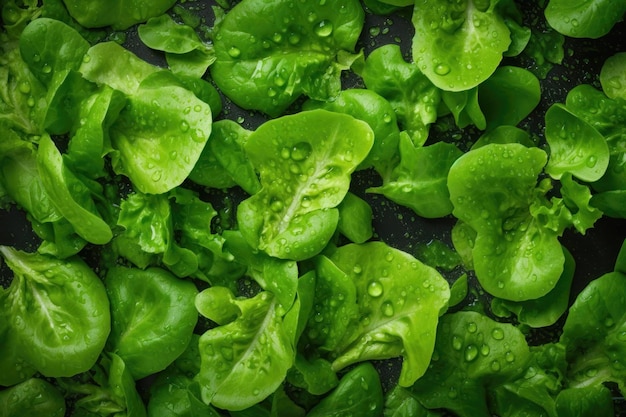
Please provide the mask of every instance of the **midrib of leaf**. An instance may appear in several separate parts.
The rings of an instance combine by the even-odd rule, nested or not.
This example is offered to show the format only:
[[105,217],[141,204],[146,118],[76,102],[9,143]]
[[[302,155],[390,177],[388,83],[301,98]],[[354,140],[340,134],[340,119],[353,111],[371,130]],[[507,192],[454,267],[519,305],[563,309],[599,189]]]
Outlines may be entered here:
[[[312,184],[316,183],[324,171],[324,168],[328,166],[327,162],[330,157],[332,157],[331,153],[334,148],[328,147],[324,147],[324,153],[321,157],[317,159],[315,166],[315,172],[311,175],[307,175],[307,180],[302,183],[298,182],[298,184],[302,184],[302,186],[298,188],[286,210],[282,218],[276,226],[277,232],[272,236],[272,240],[276,236],[282,234],[288,227],[291,222],[297,215],[307,213],[310,211],[304,210],[299,214],[302,200],[305,195],[305,191],[309,190]],[[333,140],[338,136],[338,129],[336,125],[332,132],[327,136]],[[267,231],[267,223],[265,226],[264,235]],[[324,192],[321,189],[319,193]],[[331,208],[329,207],[321,207],[324,208]]]
[[[264,334],[271,325],[274,318],[274,312],[277,302],[275,297],[274,297],[268,308],[267,312],[263,320],[260,324],[252,339],[244,353],[238,357],[240,358],[233,361],[231,367],[232,371],[240,365],[244,366],[244,362],[255,352],[255,348],[258,344],[262,334]],[[236,373],[231,372],[216,388],[214,395],[221,391],[223,385],[227,385],[231,380],[233,378],[237,378]],[[242,321],[242,318],[238,319]]]
[[463,51],[471,51],[478,43],[481,47],[485,47],[481,41],[481,36],[478,35],[474,25],[473,20],[474,15],[478,13],[482,13],[474,7],[474,0],[469,0],[466,13],[466,18],[463,26],[466,33],[467,31],[467,36],[464,37],[463,47]]
[[46,303],[44,299],[40,294],[36,287],[34,285],[30,285],[31,291],[33,298],[37,300],[41,312],[45,318],[48,325],[53,331],[52,333],[55,337],[57,342],[61,342],[60,336],[56,329],[55,321],[52,318],[50,311],[51,309],[47,308],[48,303]]

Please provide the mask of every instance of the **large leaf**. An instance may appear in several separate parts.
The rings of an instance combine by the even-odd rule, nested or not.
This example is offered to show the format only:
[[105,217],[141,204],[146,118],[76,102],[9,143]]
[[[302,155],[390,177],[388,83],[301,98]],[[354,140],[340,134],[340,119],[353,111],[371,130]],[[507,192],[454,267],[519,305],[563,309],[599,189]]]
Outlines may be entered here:
[[158,194],[166,192],[181,184],[189,175],[205,146],[211,132],[212,124],[212,114],[209,105],[199,99],[190,91],[174,83],[170,77],[157,73],[142,81],[135,94],[129,96],[128,103],[111,127],[111,142],[114,149],[113,158],[113,167],[116,173],[127,175],[141,192]]
[[453,208],[447,186],[448,171],[455,161],[463,154],[454,144],[442,142],[435,143],[431,145],[416,148],[407,136],[401,135],[400,144],[400,163],[393,171],[388,181],[385,181],[381,187],[368,188],[368,192],[381,193],[391,200],[410,208],[422,217],[431,218],[443,217],[451,213]]
[[10,309],[10,322],[11,330],[19,346],[19,353],[25,361],[44,375],[53,377],[70,376],[87,371],[96,361],[103,348],[110,331],[110,320],[109,303],[104,286],[98,276],[79,258],[60,260],[47,256],[23,252],[7,247],[1,246],[0,253],[14,273],[14,278],[8,292],[5,306]]
[[306,416],[313,417],[342,416],[357,415],[361,417],[375,417],[380,416],[383,408],[383,395],[379,374],[371,363],[364,363],[356,367],[344,375],[336,388],[310,411]]
[[[211,287],[200,293],[195,301],[200,313],[217,322],[219,326],[209,330],[202,335],[199,342],[201,358],[201,368],[196,380],[200,383],[202,400],[217,407],[232,410],[240,410],[250,407],[266,398],[278,388],[293,364],[295,356],[295,328],[297,321],[288,319],[289,315],[283,317],[284,310],[280,308],[275,297],[270,292],[263,292],[251,299],[236,299],[229,290],[223,287]],[[297,308],[292,312],[297,314]]]
[[[591,126],[604,137],[608,145],[610,154],[609,164],[604,174],[600,180],[593,183],[593,187],[598,191],[610,191],[623,189],[626,182],[626,140],[626,105],[624,100],[611,100],[603,92],[596,89],[592,86],[583,84],[574,88],[568,93],[566,101],[566,108]],[[589,144],[585,140],[584,149],[588,151]]]
[[108,344],[110,350],[120,356],[135,379],[139,379],[164,369],[186,349],[197,321],[197,312],[193,304],[197,291],[192,282],[181,280],[164,270],[156,268],[151,268],[144,270],[118,267],[109,270],[105,283],[111,304],[112,328]]
[[256,194],[240,204],[237,215],[242,233],[250,245],[276,257],[300,260],[313,256],[324,248],[337,227],[338,217],[336,206],[340,204],[349,189],[350,175],[367,155],[373,143],[373,132],[368,125],[347,115],[320,110],[313,110],[273,120],[262,125],[250,136],[245,146],[248,156],[260,174],[262,189]]
[[215,40],[216,62],[210,67],[213,78],[224,93],[241,107],[260,110],[276,117],[290,104],[302,94],[317,99],[324,100],[332,98],[340,92],[340,72],[350,66],[341,57],[353,51],[364,22],[364,11],[357,0],[330,0],[322,2],[293,2],[289,0],[281,0],[268,3],[263,0],[246,0],[236,5],[225,17],[216,29]]
[[626,99],[626,52],[620,52],[606,59],[601,69],[600,78],[602,89],[609,98],[616,99]]
[[[339,248],[330,258],[336,266],[351,278],[356,288],[356,301],[358,308],[358,317],[348,326],[345,335],[335,349],[336,358],[333,363],[334,369],[341,369],[353,363],[370,359],[385,359],[403,355],[403,362],[399,383],[403,386],[409,386],[424,373],[428,365],[433,349],[437,324],[440,313],[446,308],[449,297],[449,286],[440,274],[434,269],[423,264],[409,254],[390,247],[382,242],[371,242],[362,245],[350,244]],[[350,315],[350,309],[346,307],[345,314]],[[345,294],[345,300],[349,302],[349,294]]]
[[537,180],[547,160],[546,153],[537,148],[527,148],[517,143],[501,144],[492,143],[473,150],[460,157],[451,168],[448,179],[448,186],[456,217],[469,225],[477,233],[472,251],[476,275],[482,286],[490,293],[501,298],[518,301],[541,297],[554,287],[563,270],[564,256],[558,238],[561,229],[553,230],[545,227],[530,213],[534,201],[543,201],[543,195],[537,196]]
[[524,119],[540,103],[541,91],[539,81],[533,73],[522,68],[511,66],[501,66],[489,78],[478,87],[478,96],[480,107],[485,116],[488,130],[499,126],[516,125]]
[[50,137],[46,135],[41,138],[38,149],[37,160],[38,171],[45,191],[58,212],[63,215],[81,237],[92,243],[99,244],[104,244],[110,241],[112,237],[112,232],[109,226],[102,218],[92,198],[90,188],[77,177],[66,165],[60,152]]
[[[368,89],[355,88],[344,90],[332,101],[319,101],[309,100],[303,104],[303,110],[311,110],[317,108],[321,108],[331,111],[348,114],[360,120],[367,122],[374,132],[375,139],[371,151],[357,169],[365,169],[373,166],[383,177],[396,163],[399,131],[394,108],[387,99],[375,92],[373,88],[368,85]],[[379,77],[371,77],[377,79]]]
[[428,139],[429,126],[436,121],[438,108],[441,98],[440,91],[420,70],[414,63],[406,62],[399,45],[389,44],[376,49],[368,56],[361,74],[367,88],[376,92],[389,101],[395,112],[402,128],[408,132],[414,144],[420,147]]
[[38,18],[26,27],[20,38],[20,49],[22,57],[36,77],[44,84],[49,87],[53,79],[69,70],[77,70],[83,62],[83,58],[89,47],[89,43],[75,30],[61,21],[47,18]]
[[545,16],[549,25],[559,32],[569,37],[582,38],[599,38],[608,33],[617,22],[621,20],[626,10],[626,3],[622,1],[604,0],[550,0],[545,10]]
[[466,0],[458,1],[425,0],[416,3],[412,20],[415,30],[412,49],[415,62],[422,72],[439,88],[450,91],[463,91],[476,86],[485,80],[495,71],[511,42],[510,32],[503,18],[496,7],[499,1],[486,1]]
[[87,51],[79,70],[87,80],[99,84],[105,84],[128,95],[134,94],[137,90],[141,82],[150,75],[161,70],[157,67],[150,64],[137,57],[135,54],[114,42],[102,42],[93,46]]
[[550,147],[550,158],[545,171],[554,178],[559,179],[565,172],[569,172],[574,176],[584,181],[590,182],[599,180],[607,170],[610,156],[608,144],[604,137],[592,126],[560,104],[555,104],[549,108],[545,115],[546,123],[545,137]]
[[174,4],[175,0],[159,0],[148,2],[140,0],[117,0],[113,1],[107,0],[98,0],[87,3],[79,0],[63,0],[71,16],[75,19],[82,25],[89,28],[109,26],[110,24],[115,29],[121,30],[126,29],[134,24],[143,22],[153,16],[157,16],[162,14]]
[[571,307],[561,335],[560,342],[565,345],[569,364],[568,373],[572,387],[581,387],[611,381],[616,382],[622,392],[626,392],[626,364],[624,360],[626,349],[626,311],[623,301],[626,297],[625,287],[626,275],[620,272],[610,272],[593,281],[580,293]]
[[443,316],[438,327],[434,358],[427,372],[411,389],[423,405],[429,408],[445,408],[453,411],[461,417],[487,417],[491,416],[486,399],[486,391],[491,387],[511,381],[522,375],[530,358],[529,348],[523,334],[511,324],[496,322],[477,312],[465,311]]
[[45,380],[37,378],[32,378],[20,383],[0,392],[0,414],[4,416],[37,417],[43,415],[54,417],[61,417],[65,416],[66,408],[65,400],[63,396],[55,386]]
[[167,13],[163,15],[149,19],[147,23],[138,27],[138,34],[140,38],[148,47],[165,52],[166,59],[171,69],[174,73],[200,78],[204,75],[209,65],[215,61],[215,55],[211,44],[202,42],[194,28],[185,24],[178,24]]

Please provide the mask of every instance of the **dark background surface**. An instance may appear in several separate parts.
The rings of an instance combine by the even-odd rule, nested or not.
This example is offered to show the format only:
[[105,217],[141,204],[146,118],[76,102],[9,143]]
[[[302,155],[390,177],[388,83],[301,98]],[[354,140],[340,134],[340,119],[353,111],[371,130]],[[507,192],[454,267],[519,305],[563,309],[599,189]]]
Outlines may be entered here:
[[[626,24],[620,22],[609,35],[599,40],[591,40],[566,38],[564,65],[555,67],[542,82],[542,100],[539,106],[521,126],[543,139],[544,115],[550,105],[564,101],[568,91],[577,85],[585,83],[599,87],[598,77],[604,60],[617,52],[626,50]],[[373,208],[375,237],[397,248],[413,254],[418,246],[436,239],[450,244],[450,231],[455,221],[452,217],[431,220],[421,218],[407,208],[398,205],[379,195],[364,193],[368,187],[380,184],[380,180],[372,170],[355,173],[351,190],[368,201]],[[567,231],[560,241],[570,250],[576,261],[576,270],[571,299],[590,281],[607,272],[612,271],[617,254],[626,236],[626,220],[603,217],[596,225],[583,236],[573,231]],[[366,22],[358,48],[364,48],[366,53],[386,43],[398,43],[409,61],[413,30],[407,10],[387,16],[366,15]],[[30,251],[36,250],[37,240],[23,212],[16,208],[12,208],[8,211],[0,210],[0,245],[9,245]],[[248,129],[254,129],[267,118],[261,114],[240,109],[226,99],[223,112],[217,118],[229,118],[239,122]],[[139,40],[135,28],[128,31],[125,46],[150,62],[162,66],[164,61],[160,53],[146,49]],[[481,133],[472,129],[440,131],[433,127],[431,140],[455,141],[462,145],[475,139]],[[542,30],[543,18],[535,0],[520,1],[527,25],[537,30]],[[186,1],[183,6],[204,17],[208,26],[212,26],[213,14],[211,7],[215,2]],[[391,361],[381,366],[384,383],[388,386],[394,381],[399,371],[398,362]],[[0,283],[6,286],[11,281],[11,271],[0,261]],[[361,80],[353,75],[346,75],[343,80],[346,88],[363,86]],[[537,341],[556,336],[553,329],[546,329],[543,335],[539,332]],[[526,66],[533,63],[513,60],[514,64]]]

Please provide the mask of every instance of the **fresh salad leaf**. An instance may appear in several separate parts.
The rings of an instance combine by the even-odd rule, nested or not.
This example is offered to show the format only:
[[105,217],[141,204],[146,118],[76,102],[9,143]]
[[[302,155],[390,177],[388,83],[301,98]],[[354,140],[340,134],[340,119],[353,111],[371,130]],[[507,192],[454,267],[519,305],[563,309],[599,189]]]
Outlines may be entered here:
[[605,173],[609,163],[609,147],[603,136],[595,129],[583,120],[577,117],[561,104],[554,104],[546,113],[546,139],[550,147],[550,156],[546,171],[554,178],[559,179],[563,173],[568,172],[580,179],[589,182],[599,180]]
[[412,46],[413,58],[418,67],[430,80],[435,86],[448,91],[461,91],[473,88],[491,76],[500,63],[511,42],[510,31],[498,7],[498,1],[485,1],[465,0],[460,2],[428,0],[415,4],[412,20],[415,30]]
[[582,119],[600,133],[607,142],[610,156],[608,166],[603,176],[597,181],[592,184],[594,189],[601,191],[619,190],[624,188],[624,181],[626,174],[624,170],[625,156],[623,141],[624,125],[622,121],[626,119],[626,109],[622,101],[609,99],[604,93],[589,85],[580,85],[571,90],[567,95],[566,104],[567,109]]
[[113,168],[117,173],[128,176],[139,190],[146,193],[160,194],[168,191],[181,184],[189,175],[200,155],[210,135],[212,126],[211,109],[208,104],[200,100],[190,91],[170,81],[168,77],[160,77],[158,73],[143,80],[134,94],[128,97],[128,103],[111,127],[111,141],[114,152],[112,156]]
[[108,350],[115,353],[123,359],[126,367],[136,380],[155,373],[164,369],[185,350],[189,342],[198,317],[193,302],[198,291],[192,282],[180,280],[163,269],[153,268],[142,270],[118,267],[109,270],[105,282],[111,307],[111,333],[108,340]]
[[363,160],[372,146],[374,134],[366,123],[347,115],[320,110],[313,110],[279,118],[266,123],[250,135],[245,145],[246,154],[260,174],[261,190],[239,205],[237,215],[241,231],[250,245],[275,257],[300,260],[312,257],[324,248],[334,233],[338,223],[338,213],[336,206],[340,204],[348,191],[350,175]]
[[108,1],[100,0],[86,4],[78,0],[63,0],[68,10],[70,15],[86,28],[95,28],[107,26],[111,26],[115,29],[120,30],[126,29],[134,24],[144,22],[151,17],[160,15],[174,5],[175,0],[159,0],[149,3],[149,4],[139,0],[127,1]]
[[124,48],[115,42],[111,41],[99,43],[89,48],[83,59],[79,71],[85,79],[98,84],[105,84],[128,95],[133,95],[138,89],[142,81],[150,75],[161,70],[159,68],[142,60],[130,51]]
[[373,214],[371,206],[364,200],[352,193],[348,192],[338,207],[339,213],[339,218],[337,228],[338,231],[349,239],[354,243],[363,243],[371,239],[374,233],[372,226],[372,222]]
[[21,354],[19,343],[11,324],[11,311],[6,303],[8,296],[8,291],[3,289],[0,293],[0,319],[0,335],[4,343],[0,347],[0,352],[1,356],[0,363],[0,385],[6,387],[11,386],[26,381],[38,371],[33,366],[28,364]]
[[38,378],[32,378],[20,383],[0,392],[0,414],[7,416],[13,416],[36,417],[42,415],[48,415],[54,417],[64,417],[66,409],[65,399],[59,391],[50,383]]
[[622,392],[626,389],[626,380],[624,379],[622,361],[625,342],[622,305],[619,301],[623,296],[623,282],[626,277],[620,272],[612,272],[603,275],[590,283],[578,296],[571,307],[561,335],[560,342],[565,345],[568,362],[568,375],[572,382],[571,387],[582,387],[609,381],[616,382]]
[[103,177],[105,173],[105,163],[104,156],[109,154],[112,150],[109,129],[121,110],[126,105],[126,99],[122,93],[104,85],[90,96],[81,101],[78,113],[78,122],[71,126],[71,139],[68,145],[68,150],[64,157],[65,161],[75,172],[79,172],[93,179]]
[[89,43],[75,30],[64,23],[54,19],[40,18],[35,20],[27,26],[20,37],[20,51],[22,57],[36,77],[45,85],[50,86],[54,79],[64,75],[68,70],[78,70],[83,61],[83,57],[90,47]]
[[289,314],[298,314],[297,308],[285,316],[285,310],[280,308],[275,297],[270,292],[262,292],[250,299],[236,299],[228,289],[221,287],[211,287],[200,293],[196,299],[196,306],[201,314],[216,322],[219,326],[209,330],[202,335],[199,342],[201,358],[201,369],[195,380],[200,384],[202,401],[217,407],[232,410],[241,410],[250,407],[271,395],[281,384],[293,362],[295,357],[295,320],[289,320]]
[[18,348],[16,352],[26,363],[39,371],[43,375],[52,377],[71,376],[89,369],[96,361],[103,348],[110,331],[110,320],[109,303],[104,286],[98,276],[79,258],[63,260],[35,253],[27,253],[2,245],[0,252],[9,267],[13,270],[14,278],[3,303],[4,315],[8,319],[9,329]]
[[[360,170],[374,167],[381,176],[385,177],[388,172],[395,164],[398,145],[399,131],[395,111],[391,103],[371,89],[355,89],[344,90],[332,101],[327,102],[310,100],[303,104],[303,110],[312,110],[318,108],[322,108],[326,110],[349,114],[355,118],[366,122],[374,132],[374,142],[370,151],[366,158],[356,169]],[[382,113],[383,117],[379,117]]]
[[211,46],[203,42],[193,28],[184,24],[177,24],[167,13],[160,16],[150,18],[146,23],[138,27],[138,34],[140,38],[148,47],[165,52],[166,59],[173,73],[200,78],[206,73],[207,69],[215,60],[215,54]]
[[[353,363],[369,359],[385,359],[400,355],[404,356],[399,382],[401,386],[409,386],[419,378],[427,368],[432,352],[435,339],[435,331],[440,313],[446,309],[449,296],[449,286],[440,274],[434,269],[423,264],[407,253],[392,248],[381,242],[370,242],[362,245],[350,244],[338,248],[330,258],[336,266],[351,278],[355,287],[358,306],[358,317],[351,322],[340,344],[335,348],[336,358],[333,363],[334,369],[341,369]],[[349,294],[344,294],[348,303]],[[346,310],[348,317],[350,310]]]
[[478,87],[478,98],[480,107],[485,116],[487,129],[491,129],[495,127],[508,125],[514,126],[526,118],[539,103],[541,94],[539,80],[529,71],[521,68],[509,66],[499,66],[488,79]]
[[308,343],[318,346],[322,350],[331,352],[340,346],[351,326],[351,322],[358,319],[359,315],[357,300],[357,290],[350,276],[325,256],[321,255],[316,259],[314,295],[312,294],[313,308],[306,327],[306,336]]
[[448,185],[451,200],[454,206],[453,214],[472,228],[477,234],[471,251],[477,278],[488,292],[498,297],[514,301],[521,301],[540,297],[548,293],[555,285],[562,273],[564,258],[557,232],[543,227],[530,212],[531,205],[536,198],[537,181],[547,158],[545,152],[537,148],[527,148],[520,144],[498,144],[492,143],[470,151],[459,158],[451,168],[448,178]]
[[529,348],[523,334],[511,324],[498,323],[479,313],[466,311],[443,316],[437,331],[436,343],[432,361],[424,376],[418,380],[411,389],[420,402],[429,408],[444,408],[464,417],[491,416],[486,399],[486,392],[493,387],[513,380],[522,375],[530,358]]
[[[376,49],[368,56],[361,74],[367,88],[374,91],[389,101],[394,110],[400,124],[409,134],[416,147],[423,145],[428,137],[429,126],[437,120],[437,111],[441,98],[439,89],[421,72],[419,67],[413,63],[406,62],[398,45],[389,44]],[[390,114],[386,119],[392,120]]]
[[570,297],[570,291],[574,277],[575,265],[575,261],[571,253],[564,248],[563,250],[565,257],[564,269],[562,274],[554,288],[548,293],[541,297],[527,301],[515,302],[506,300],[494,299],[491,306],[492,310],[498,315],[506,317],[511,313],[515,314],[519,322],[535,328],[545,327],[553,325],[564,313],[567,309]]
[[30,142],[23,140],[14,130],[7,130],[0,147],[0,159],[2,163],[0,167],[0,179],[9,197],[32,216],[37,222],[53,222],[61,219],[62,215],[57,210],[45,191],[43,183],[37,167],[37,153],[35,145]]
[[453,116],[458,127],[463,128],[473,124],[478,128],[482,130],[487,129],[487,122],[484,114],[480,106],[478,95],[478,86],[468,90],[458,91],[442,91],[441,96],[444,103]]
[[97,209],[89,188],[75,175],[66,167],[61,154],[49,136],[45,136],[40,141],[37,159],[37,165],[44,189],[55,207],[67,220],[81,237],[90,242],[98,244],[108,243],[112,237],[112,232],[110,227],[103,219]]
[[578,0],[574,1],[562,0],[550,0],[545,10],[545,16],[549,24],[557,31],[567,36],[577,38],[599,38],[609,32],[617,22],[621,20],[626,10],[626,4],[620,1],[614,2],[607,2],[591,0]]
[[[218,85],[235,103],[244,108],[260,110],[274,117],[279,115],[302,94],[314,99],[325,100],[334,98],[341,91],[340,78],[341,71],[351,66],[349,55],[353,52],[364,22],[364,11],[357,0],[329,0],[322,2],[303,2],[279,1],[268,4],[261,0],[244,0],[231,9],[217,27],[214,39],[216,62],[210,67],[212,76]],[[263,9],[265,18],[259,21],[257,14],[258,9]]]
[[548,417],[560,415],[557,411],[556,398],[563,389],[565,361],[565,351],[560,344],[548,343],[543,345],[530,347],[530,361],[525,373],[516,379],[493,388],[489,397],[493,402],[491,408],[497,415],[508,416],[539,415]]
[[400,156],[400,163],[393,171],[388,181],[385,181],[381,187],[370,188],[366,191],[383,194],[391,200],[410,208],[422,217],[431,218],[443,217],[451,213],[453,209],[447,185],[448,172],[456,160],[463,154],[454,144],[439,142],[432,145],[416,148],[407,135],[401,135],[399,148]]
[[609,57],[604,63],[600,73],[600,81],[604,92],[609,98],[614,99],[618,98],[622,99],[626,99],[626,79],[624,74],[626,66],[626,53],[622,52]]
[[347,416],[356,414],[360,416],[369,417],[379,416],[383,408],[383,395],[378,373],[371,363],[364,363],[354,368],[343,376],[338,385],[335,389],[309,412],[306,416],[315,417],[319,417],[331,415],[336,416]]
[[252,132],[244,128],[236,122],[229,120],[220,120],[213,124],[210,138],[189,176],[192,181],[205,186],[216,188],[227,188],[238,185],[251,195],[260,190],[260,184],[253,166],[244,150],[244,146]]

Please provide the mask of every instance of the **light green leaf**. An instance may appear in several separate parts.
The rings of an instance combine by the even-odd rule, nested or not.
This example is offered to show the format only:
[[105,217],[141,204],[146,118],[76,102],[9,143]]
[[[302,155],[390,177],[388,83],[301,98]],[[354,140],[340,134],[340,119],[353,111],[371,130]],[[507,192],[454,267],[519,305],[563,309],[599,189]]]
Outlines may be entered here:
[[[242,410],[252,406],[271,395],[280,385],[293,364],[295,356],[295,342],[293,338],[296,321],[283,320],[284,310],[279,308],[276,298],[270,292],[263,292],[251,299],[235,299],[231,292],[221,287],[212,287],[203,291],[196,302],[202,314],[208,314],[210,318],[215,314],[221,315],[220,310],[226,308],[230,311],[238,311],[237,316],[204,333],[200,338],[201,369],[196,378],[201,387],[201,394],[203,402],[228,410]],[[219,296],[207,298],[206,293],[220,292]],[[208,299],[214,300],[210,304],[202,301]],[[289,323],[293,324],[294,328],[289,328]],[[222,316],[225,322],[227,317]]]
[[511,42],[510,32],[497,7],[498,1],[463,0],[458,2],[434,0],[426,0],[415,4],[412,20],[415,30],[412,47],[414,61],[419,69],[439,88],[449,91],[459,91],[471,89],[487,79],[495,70],[500,63]]
[[262,250],[275,257],[302,260],[313,256],[324,248],[337,227],[338,213],[336,208],[346,195],[350,182],[350,175],[367,155],[373,143],[373,132],[367,124],[348,115],[319,110],[313,110],[279,118],[261,125],[247,140],[245,150],[250,160],[259,172],[262,188],[258,193],[240,204],[237,215],[242,233],[252,247]]

